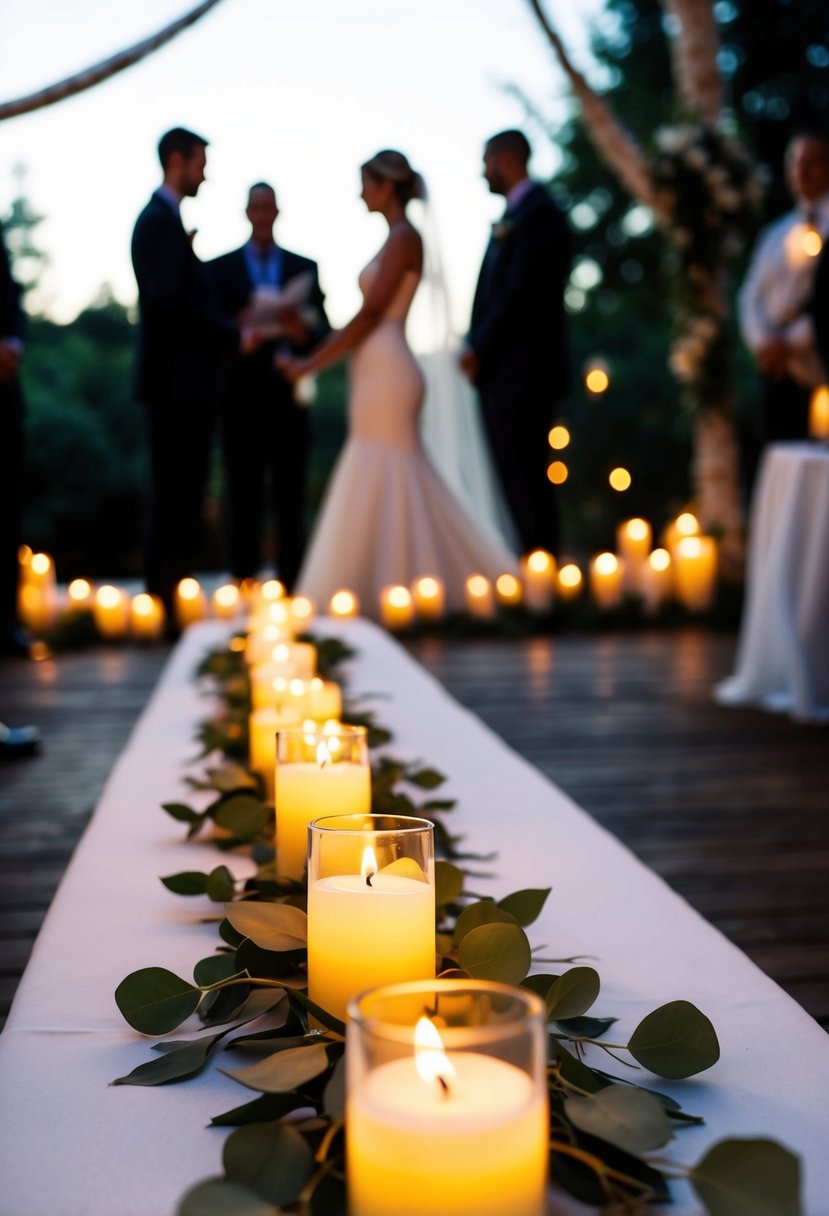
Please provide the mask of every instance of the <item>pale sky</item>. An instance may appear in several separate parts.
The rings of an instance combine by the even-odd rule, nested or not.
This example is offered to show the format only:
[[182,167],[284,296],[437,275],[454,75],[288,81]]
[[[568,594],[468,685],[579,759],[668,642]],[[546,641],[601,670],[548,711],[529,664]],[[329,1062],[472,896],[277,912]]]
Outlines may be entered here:
[[[183,203],[184,225],[197,228],[196,250],[205,259],[241,245],[248,233],[243,213],[248,184],[261,178],[274,182],[279,199],[278,241],[319,261],[331,321],[342,325],[358,305],[356,275],[384,239],[382,218],[368,215],[360,201],[358,165],[381,147],[399,147],[423,174],[429,187],[453,301],[455,328],[463,332],[488,227],[504,208],[481,180],[481,145],[487,135],[507,126],[523,125],[536,151],[532,167],[542,177],[553,170],[556,154],[545,135],[525,120],[522,105],[502,87],[515,82],[552,119],[563,114],[567,87],[525,0],[224,0],[205,19],[144,62],[80,96],[37,113],[0,124],[0,214],[5,212],[14,193],[13,165],[21,161],[29,167],[26,190],[36,210],[47,216],[37,235],[52,261],[44,283],[50,314],[66,321],[92,300],[104,280],[126,304],[136,299],[128,248],[134,219],[161,178],[154,146],[165,129],[187,125],[209,139],[208,178],[196,199]],[[3,0],[0,45],[3,101],[51,83],[154,32],[191,7],[190,0]],[[601,0],[548,0],[548,10],[581,66],[587,66],[588,22],[601,11]]]

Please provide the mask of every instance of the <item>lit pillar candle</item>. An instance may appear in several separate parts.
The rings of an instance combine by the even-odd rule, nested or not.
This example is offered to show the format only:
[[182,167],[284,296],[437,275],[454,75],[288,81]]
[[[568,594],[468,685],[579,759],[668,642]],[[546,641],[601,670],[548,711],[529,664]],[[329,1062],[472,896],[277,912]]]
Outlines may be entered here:
[[[344,1021],[348,1004],[357,994],[386,983],[435,977],[435,902],[432,824],[425,820],[390,816],[335,815],[311,823],[308,880],[308,995],[312,1001]],[[277,807],[280,775],[277,769]]]
[[524,587],[524,600],[530,612],[543,613],[550,610],[553,602],[556,574],[556,562],[552,555],[543,549],[537,549],[524,556],[520,561]]
[[673,562],[676,558],[676,547],[681,539],[700,534],[699,520],[692,512],[682,512],[664,528],[662,535],[662,546],[667,549]]
[[561,600],[572,600],[578,597],[582,592],[584,580],[581,570],[577,564],[569,562],[561,566],[557,576],[557,594]]
[[371,807],[371,774],[368,761],[365,727],[342,726],[336,732],[305,728],[282,730],[278,733],[275,790],[276,824],[276,868],[278,876],[301,880],[305,871],[308,849],[308,825],[313,819],[332,814],[367,815]]
[[251,668],[250,673],[252,704],[256,708],[269,704],[275,704],[278,697],[274,696],[271,690],[277,688],[274,682],[278,680],[289,681],[293,679],[310,680],[314,673],[316,661],[316,649],[311,643],[279,643],[272,651],[270,656],[266,661]]
[[18,613],[22,624],[34,633],[39,635],[48,632],[55,622],[58,608],[55,567],[51,557],[44,553],[25,553],[26,559],[19,566]]
[[174,600],[174,609],[177,622],[182,629],[207,617],[207,598],[198,581],[193,578],[185,578],[180,580],[175,589]]
[[[369,993],[352,1004],[347,1029],[346,1125],[348,1205],[350,1216],[544,1216],[547,1211],[547,1164],[549,1153],[549,1114],[545,1088],[543,1008],[537,997],[506,986],[439,980],[432,984],[403,984]],[[420,1016],[412,1029],[405,1021],[426,1011],[441,1020],[442,1004],[454,1011],[440,1030],[427,1016]],[[398,1017],[385,1013],[396,992],[407,1006]],[[499,1026],[493,1010],[508,1010]],[[525,1001],[525,1008],[514,1012],[511,1005]]]
[[274,579],[270,579],[256,586],[254,593],[254,603],[260,605],[270,605],[284,598],[285,596],[285,586],[280,580]]
[[617,550],[624,564],[624,580],[626,589],[633,594],[641,594],[643,571],[651,549],[652,537],[652,529],[650,524],[642,518],[634,518],[618,524],[617,533]]
[[421,620],[432,621],[440,620],[443,616],[445,611],[445,589],[442,580],[431,576],[424,576],[416,580],[412,585],[411,592],[415,610],[417,615]]
[[71,581],[67,588],[67,607],[71,613],[78,613],[91,610],[94,595],[92,586],[87,579],[79,578]]
[[158,597],[143,593],[139,593],[130,600],[129,623],[130,632],[134,638],[142,640],[156,640],[161,636],[164,626],[164,611],[162,603]]
[[590,562],[590,586],[593,599],[602,610],[610,610],[620,606],[623,598],[623,565],[616,555],[608,552],[597,554]]
[[519,605],[522,600],[522,586],[520,580],[508,573],[504,573],[497,578],[495,586],[498,602],[505,606],[513,607]]
[[309,681],[307,709],[308,717],[317,722],[322,722],[339,719],[342,714],[342,694],[340,686],[335,681],[325,681],[315,676]]
[[390,630],[401,630],[407,628],[412,624],[414,617],[414,609],[410,592],[404,585],[390,585],[383,588],[380,593],[380,601],[379,605],[381,622]]
[[273,705],[265,708],[253,711],[249,717],[249,754],[251,768],[263,777],[268,796],[272,801],[274,794],[274,772],[276,760],[276,731],[292,728],[300,724],[300,714],[299,709],[288,707],[278,711]]
[[493,586],[489,579],[479,574],[471,574],[465,581],[465,598],[467,610],[470,616],[477,619],[489,620],[495,616],[495,598]]
[[360,607],[357,597],[349,589],[339,589],[331,598],[328,608],[329,614],[333,617],[343,619],[352,618],[359,615]]
[[811,396],[809,415],[809,433],[812,438],[825,440],[829,439],[829,387],[825,385],[815,388]]
[[711,536],[690,536],[682,539],[677,544],[674,565],[676,594],[678,599],[690,612],[705,612],[712,604],[716,587],[717,557],[716,542]]
[[657,548],[650,554],[642,572],[640,588],[645,612],[652,615],[673,595],[673,566],[670,555],[665,548]]
[[98,633],[103,637],[109,639],[119,639],[126,636],[129,628],[130,610],[129,596],[122,589],[109,585],[103,585],[96,593],[93,611],[94,624]]
[[245,662],[250,668],[267,661],[275,646],[281,642],[292,640],[291,632],[283,625],[272,623],[266,623],[248,633],[245,645]]
[[241,599],[239,588],[233,584],[225,584],[215,590],[211,598],[211,609],[213,616],[219,619],[233,620],[238,614],[241,606]]
[[291,625],[296,634],[300,634],[306,631],[312,623],[316,614],[316,606],[313,600],[305,596],[295,596],[288,601]]
[[254,710],[271,706],[279,710],[287,707],[297,709],[302,717],[306,716],[309,689],[308,682],[299,678],[287,679],[281,675],[268,680],[262,679],[251,681],[251,706]]

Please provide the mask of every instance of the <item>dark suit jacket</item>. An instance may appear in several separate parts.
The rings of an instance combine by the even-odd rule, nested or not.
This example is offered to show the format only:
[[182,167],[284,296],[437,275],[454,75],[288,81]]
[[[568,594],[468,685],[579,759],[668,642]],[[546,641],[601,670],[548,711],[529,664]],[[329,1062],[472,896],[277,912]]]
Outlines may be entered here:
[[138,286],[140,315],[136,389],[138,399],[145,402],[214,396],[216,389],[216,360],[219,353],[239,348],[238,328],[221,313],[204,267],[193,251],[178,215],[163,197],[155,193],[136,221],[132,242],[132,260]]
[[0,224],[0,338],[15,338],[22,339],[24,330],[24,316],[20,303],[21,289],[13,278],[1,226]]
[[817,349],[825,366],[829,371],[829,238],[824,243],[819,259],[814,281],[810,309],[813,317]]
[[569,231],[563,215],[544,187],[536,183],[495,228],[481,269],[473,305],[472,320],[468,341],[480,361],[478,384],[482,391],[504,391],[513,399],[516,392],[543,390],[546,399],[564,396],[570,384],[570,363],[563,295],[571,260]]
[[[273,356],[278,343],[268,342],[251,355],[224,361],[223,394],[227,399],[237,399],[239,393],[264,392],[275,396],[277,401],[290,403],[293,399],[293,387],[274,369]],[[207,263],[206,269],[211,278],[218,303],[224,316],[231,319],[249,304],[254,287],[250,277],[244,246]],[[317,262],[281,247],[280,287],[299,275],[311,273],[312,286],[308,301],[309,308],[313,308],[318,318],[307,343],[294,349],[300,353],[314,346],[330,329],[324,307],[324,296],[320,287]]]

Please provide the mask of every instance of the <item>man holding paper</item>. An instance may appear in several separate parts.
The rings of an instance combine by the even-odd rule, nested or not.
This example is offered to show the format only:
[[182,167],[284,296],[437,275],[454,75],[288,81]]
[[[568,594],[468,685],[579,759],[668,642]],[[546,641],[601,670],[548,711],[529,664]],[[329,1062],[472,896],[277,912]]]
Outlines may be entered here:
[[251,357],[227,359],[222,382],[221,406],[230,570],[236,579],[254,578],[261,567],[261,547],[266,483],[269,477],[272,518],[275,526],[275,559],[278,575],[290,590],[298,572],[304,551],[304,517],[307,474],[312,434],[308,413],[295,396],[294,388],[274,366],[275,351],[301,352],[316,343],[330,328],[325,313],[316,262],[276,245],[273,232],[278,210],[274,187],[260,181],[249,189],[246,215],[251,227],[250,239],[240,248],[216,259],[208,265],[225,314],[255,324],[258,332],[268,334],[268,339]]

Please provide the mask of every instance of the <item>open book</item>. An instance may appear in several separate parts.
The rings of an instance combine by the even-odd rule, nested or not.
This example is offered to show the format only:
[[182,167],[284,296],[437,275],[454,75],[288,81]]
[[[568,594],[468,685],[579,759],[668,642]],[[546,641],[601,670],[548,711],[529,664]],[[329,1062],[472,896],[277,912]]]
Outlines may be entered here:
[[285,330],[279,319],[280,311],[287,307],[296,309],[305,324],[313,330],[319,322],[319,310],[308,303],[314,284],[314,276],[311,271],[293,277],[284,287],[259,286],[255,289],[250,301],[248,318],[251,324],[262,330],[268,339],[278,339],[285,336]]

